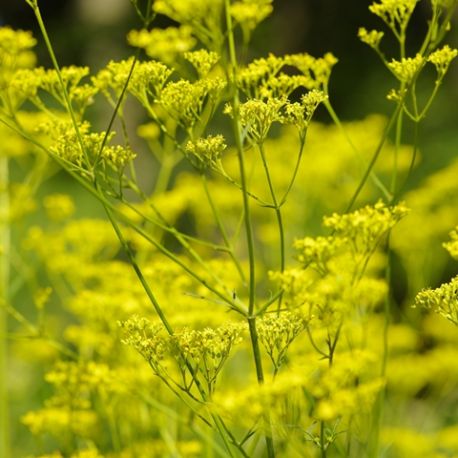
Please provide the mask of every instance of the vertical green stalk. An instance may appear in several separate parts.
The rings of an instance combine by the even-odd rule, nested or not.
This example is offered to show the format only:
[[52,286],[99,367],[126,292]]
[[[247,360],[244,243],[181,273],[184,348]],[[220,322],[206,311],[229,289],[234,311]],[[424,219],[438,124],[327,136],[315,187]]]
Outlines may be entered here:
[[[225,12],[229,50],[229,54],[232,71],[232,78],[233,94],[232,98],[233,108],[233,126],[239,161],[240,178],[241,182],[244,213],[244,219],[247,242],[249,261],[249,294],[248,323],[257,379],[260,385],[264,383],[264,379],[261,355],[256,325],[256,317],[254,316],[255,302],[255,268],[254,247],[253,232],[249,200],[247,189],[245,163],[244,151],[239,113],[240,103],[238,91],[236,86],[237,76],[237,62],[232,20],[230,12],[230,0],[225,0]],[[265,440],[267,451],[268,458],[275,458],[274,445],[271,430],[265,436]],[[265,422],[270,423],[267,417]],[[266,426],[270,429],[269,425]]]
[[320,423],[320,454],[321,458],[326,458],[327,455],[326,450],[324,443],[325,439],[325,423],[326,422],[322,421]]
[[246,233],[249,263],[249,315],[253,315],[255,304],[255,284],[256,280],[254,250],[254,244],[251,214],[247,189],[247,183],[245,165],[245,159],[240,120],[240,103],[238,90],[235,86],[237,78],[237,60],[236,55],[232,21],[230,13],[230,0],[225,0],[226,24],[227,22],[230,62],[232,67],[233,101],[233,123],[234,133],[238,155],[240,176],[244,211],[244,220]]
[[[8,291],[10,271],[10,242],[9,209],[10,205],[8,185],[9,179],[9,169],[8,158],[3,155],[0,158],[0,301],[3,305],[9,303]],[[5,307],[0,306],[0,457],[5,458],[10,458],[10,441],[9,408],[7,378],[8,371],[7,362],[7,354],[8,350],[7,341],[7,312]]]

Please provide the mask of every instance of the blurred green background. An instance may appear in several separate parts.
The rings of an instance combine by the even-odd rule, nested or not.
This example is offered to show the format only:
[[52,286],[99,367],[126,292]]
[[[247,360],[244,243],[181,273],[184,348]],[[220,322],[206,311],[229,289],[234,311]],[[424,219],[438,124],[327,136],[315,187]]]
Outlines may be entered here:
[[[370,1],[356,0],[349,3],[338,0],[274,0],[274,14],[261,25],[254,34],[251,50],[252,58],[272,52],[276,54],[306,52],[318,56],[330,51],[340,59],[331,77],[331,93],[333,104],[343,120],[359,119],[371,113],[389,114],[391,107],[385,96],[394,84],[394,80],[387,72],[373,51],[357,39],[357,31],[360,26],[384,30],[384,26],[379,19],[369,12]],[[129,0],[48,0],[41,2],[43,14],[61,64],[89,65],[94,72],[111,60],[124,58],[132,53],[125,41],[127,31],[140,27]],[[425,172],[442,167],[455,152],[458,139],[456,104],[458,99],[458,65],[453,63],[442,89],[421,129],[419,142],[422,146],[423,163],[416,173],[417,178],[423,176]],[[39,38],[39,32],[32,12],[24,0],[0,0],[0,24],[31,30]],[[430,12],[429,1],[422,0],[418,5],[409,27],[409,40],[407,47],[413,55],[425,32]],[[388,56],[396,56],[395,44],[387,33],[382,46]],[[37,48],[40,64],[50,67],[50,61],[41,41]],[[458,47],[458,29],[454,27],[445,40],[453,46]],[[166,26],[172,23],[161,16],[155,23],[159,26]],[[317,116],[320,121],[329,122],[329,118],[321,111]]]

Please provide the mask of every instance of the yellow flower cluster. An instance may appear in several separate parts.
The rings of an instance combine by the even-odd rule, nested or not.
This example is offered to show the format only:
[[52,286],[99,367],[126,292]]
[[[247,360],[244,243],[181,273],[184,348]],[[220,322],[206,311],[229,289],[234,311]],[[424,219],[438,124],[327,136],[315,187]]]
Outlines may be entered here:
[[328,96],[320,90],[313,89],[301,97],[301,102],[287,103],[284,110],[284,123],[294,125],[299,131],[302,137],[304,136],[307,129],[316,110],[320,104],[328,100]]
[[261,319],[257,321],[257,327],[260,341],[264,347],[272,362],[276,373],[285,361],[287,356],[287,352],[289,347],[292,343],[307,326],[307,320],[301,314],[287,311],[276,314],[272,314],[266,315]]
[[393,456],[400,457],[433,458],[445,458],[449,456],[455,456],[458,451],[458,443],[456,439],[458,433],[456,425],[451,425],[433,432],[421,427],[421,431],[410,427],[384,427],[382,430],[381,439],[385,447],[390,449]]
[[231,14],[236,23],[240,25],[244,33],[248,34],[256,28],[258,24],[268,17],[273,12],[272,0],[240,0],[231,4],[230,11]]
[[329,328],[335,332],[345,321],[359,320],[380,304],[387,292],[387,286],[384,280],[376,278],[369,263],[383,238],[408,211],[402,204],[391,208],[380,202],[373,206],[367,206],[348,214],[340,215],[336,214],[324,218],[324,225],[332,229],[333,234],[329,236],[309,237],[295,241],[294,247],[299,251],[298,258],[303,267],[287,269],[283,272],[271,273],[271,278],[279,282],[284,293],[285,304],[289,307],[301,309],[311,321],[311,324]]
[[384,35],[384,32],[380,31],[374,30],[369,31],[363,27],[361,27],[358,31],[358,36],[362,42],[366,44],[375,49],[379,49],[378,48],[382,39]]
[[339,238],[332,236],[326,237],[322,236],[316,237],[307,237],[295,240],[294,244],[294,248],[299,251],[297,258],[302,265],[307,266],[311,266],[321,273],[325,274],[328,270],[328,262],[337,256],[345,243],[345,239]]
[[218,168],[220,163],[222,154],[227,147],[224,137],[220,134],[215,136],[209,136],[205,138],[200,138],[195,141],[189,141],[186,145],[185,150],[192,164],[198,169],[202,171],[208,168]]
[[441,315],[453,323],[458,326],[458,276],[455,276],[449,283],[445,283],[435,289],[425,289],[418,293],[415,299],[414,307],[420,307],[429,309]]
[[66,225],[48,233],[44,232],[40,226],[32,226],[29,230],[28,234],[24,241],[24,246],[30,250],[34,250],[47,268],[55,274],[68,274],[75,281],[75,274],[80,278],[85,272],[80,266],[88,266],[95,258],[101,261],[111,258],[119,249],[118,242],[112,229],[108,223],[102,220],[91,219],[70,220]]
[[3,65],[6,54],[7,55],[14,56],[16,57],[22,53],[32,48],[36,45],[36,40],[32,36],[31,32],[20,30],[14,30],[9,27],[0,27],[0,53]]
[[350,241],[354,244],[357,251],[363,253],[372,251],[381,240],[384,235],[398,223],[401,219],[407,215],[409,210],[402,203],[392,207],[388,207],[380,201],[373,206],[367,206],[351,213],[342,215],[334,214],[332,216],[324,218],[324,225],[332,229],[338,237],[341,237]]
[[226,85],[225,81],[221,78],[217,77],[198,80],[193,83],[187,80],[182,79],[178,81],[168,83],[162,92],[161,96],[160,103],[169,115],[173,118],[186,130],[191,130],[200,119],[207,102],[215,105]]
[[[55,386],[58,391],[62,391],[61,397],[71,396],[68,400],[74,405],[78,404],[82,407],[90,407],[90,392],[100,389],[107,391],[118,391],[123,389],[121,384],[117,382],[115,375],[106,364],[93,361],[86,362],[79,362],[59,361],[53,369],[45,375],[45,380]],[[58,393],[55,397],[59,397]]]
[[217,50],[220,48],[223,39],[222,32],[222,21],[224,0],[189,0],[185,1],[179,0],[159,0],[154,2],[153,9],[157,13],[165,15],[184,26],[189,27],[193,35],[209,48]]
[[[153,102],[158,99],[164,87],[172,72],[167,66],[159,62],[152,60],[142,62],[138,62],[135,67],[129,82],[128,88],[129,92],[141,102],[147,103],[150,98]],[[127,81],[133,61],[133,59],[130,59],[117,62],[112,61],[94,77],[92,79],[94,86],[104,93],[107,98],[114,103],[120,95]]]
[[441,343],[428,350],[420,352],[412,352],[412,350],[418,350],[415,347],[398,355],[393,355],[388,363],[387,374],[387,385],[389,390],[404,396],[413,396],[426,388],[434,392],[441,392],[445,391],[447,386],[455,386],[458,381],[458,371],[455,364],[458,354],[456,346],[456,326],[450,322],[446,322],[438,316],[442,322],[438,327],[438,332],[444,334],[450,325],[454,340],[450,343]]
[[153,324],[145,318],[134,316],[120,324],[124,332],[123,343],[133,347],[145,358],[158,376],[165,379],[173,377],[170,366],[170,361],[174,361],[181,375],[175,383],[188,393],[196,382],[198,388],[202,387],[201,383],[205,382],[205,389],[208,396],[213,393],[217,377],[229,356],[233,346],[240,341],[240,334],[244,328],[242,325],[229,323],[216,328],[205,328],[201,330],[184,329],[172,335],[164,335],[161,326],[157,324]]
[[285,64],[290,65],[298,69],[307,79],[307,84],[304,86],[308,89],[316,89],[323,90],[327,87],[333,66],[338,62],[337,58],[331,53],[326,53],[322,58],[315,58],[306,53],[285,56]]
[[396,34],[405,30],[418,1],[419,0],[381,0],[377,3],[374,3],[369,6],[370,11],[381,18]]
[[[278,122],[285,124],[292,124],[298,128],[301,136],[304,136],[310,121],[318,105],[327,100],[326,89],[332,67],[336,61],[330,53],[321,58],[317,59],[307,54],[288,55],[283,57],[278,57],[271,54],[267,57],[255,60],[238,72],[236,84],[248,99],[240,107],[240,117],[243,125],[247,130],[249,138],[256,143],[262,143],[266,138],[273,123]],[[297,88],[305,88],[310,91],[303,95],[300,102],[291,102],[288,98]],[[282,73],[282,69],[287,66],[295,67],[299,74]],[[232,115],[232,107],[226,106],[225,113]]]
[[441,48],[437,50],[430,54],[427,60],[433,64],[436,68],[438,75],[438,79],[442,79],[446,73],[449,67],[452,60],[455,59],[458,54],[458,50],[450,48],[450,46],[446,45]]
[[43,96],[40,92],[45,92],[56,100],[62,108],[67,109],[67,103],[64,89],[74,109],[80,117],[86,108],[93,103],[94,97],[98,91],[97,87],[87,84],[80,83],[85,77],[89,75],[89,68],[83,67],[69,66],[71,67],[64,67],[60,70],[61,80],[56,70],[46,70],[42,68],[26,69],[18,70],[15,74],[9,88],[9,93],[17,109],[28,99],[39,109],[45,109],[46,105]]
[[260,92],[258,88],[263,86],[269,78],[276,75],[280,71],[284,64],[283,58],[275,56],[272,53],[266,58],[260,58],[253,61],[245,67],[242,67],[239,71],[237,77],[237,85],[245,94],[248,98],[255,98],[260,97]]
[[[108,145],[116,133],[112,132],[108,135],[106,145],[101,149],[105,136],[105,132],[91,132],[89,123],[85,122],[79,125],[79,136],[75,131],[71,122],[58,122],[53,125],[48,123],[40,126],[41,131],[45,132],[52,136],[54,141],[52,145],[49,149],[54,154],[70,164],[74,165],[81,169],[88,166],[86,162],[86,156],[91,163],[99,159],[110,168],[116,170],[120,170],[135,158],[136,154],[128,147],[117,145]],[[81,138],[82,146],[80,143]]]
[[403,82],[408,84],[412,82],[414,78],[418,75],[420,71],[423,67],[426,62],[422,55],[418,54],[412,58],[403,58],[399,61],[393,59],[388,65],[388,66],[399,81]]
[[[315,89],[322,90],[327,87],[331,71],[337,60],[330,52],[321,58],[315,58],[305,53],[278,57],[271,54],[266,58],[256,59],[247,66],[241,69],[238,74],[237,84],[247,97],[252,98],[284,97],[289,96],[291,92],[300,87],[303,87],[310,90]],[[286,66],[291,66],[295,68],[299,71],[300,75],[293,75],[281,72],[282,68]]]
[[[341,358],[331,368],[322,362],[314,361],[308,364],[291,365],[286,372],[278,374],[274,379],[266,381],[261,387],[251,384],[239,390],[229,390],[215,394],[214,409],[235,424],[250,427],[258,422],[262,425],[262,429],[266,428],[265,417],[267,413],[277,441],[282,444],[286,452],[284,456],[294,456],[294,449],[301,450],[301,457],[306,444],[295,444],[290,448],[290,442],[297,439],[294,433],[296,429],[302,432],[302,440],[306,429],[314,442],[319,445],[319,431],[316,437],[312,426],[316,421],[337,422],[342,429],[351,416],[357,414],[362,418],[369,413],[378,393],[384,387],[384,382],[379,378],[371,376],[371,368],[375,361],[372,353],[365,351],[341,353]],[[328,445],[337,439],[331,432],[327,438]],[[293,402],[299,409],[294,412],[290,407]],[[307,456],[313,456],[313,450]]]
[[199,78],[203,78],[207,77],[211,70],[216,65],[220,58],[220,57],[216,52],[208,51],[205,49],[201,49],[197,51],[188,52],[184,53],[184,58],[191,63],[196,70]]
[[[280,425],[289,396],[297,395],[306,384],[307,380],[307,372],[298,370],[294,371],[291,370],[286,373],[280,373],[274,380],[270,380],[260,386],[252,383],[242,389],[232,390],[228,390],[216,393],[214,400],[214,410],[236,424],[249,428],[254,424],[260,422],[264,429],[263,416],[268,412],[272,420],[276,420],[274,424]],[[307,407],[304,406],[303,413],[307,412]]]
[[[280,111],[286,105],[286,100],[282,99],[270,98],[265,101],[257,99],[251,99],[239,106],[239,113],[242,126],[246,129],[250,139],[256,143],[262,143],[267,137],[271,127],[274,122],[283,122],[284,118]],[[233,109],[231,105],[226,105],[224,112],[233,117]]]

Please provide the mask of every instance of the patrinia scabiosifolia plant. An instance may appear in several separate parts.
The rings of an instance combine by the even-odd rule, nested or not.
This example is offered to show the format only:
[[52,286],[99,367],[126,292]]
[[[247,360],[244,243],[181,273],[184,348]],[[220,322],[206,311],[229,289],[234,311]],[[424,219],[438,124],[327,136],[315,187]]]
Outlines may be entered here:
[[[389,444],[391,456],[452,456],[453,445],[438,439],[415,449],[416,437],[381,425],[387,396],[398,388],[404,353],[412,349],[409,328],[393,323],[390,285],[392,244],[408,259],[404,238],[396,238],[396,224],[409,224],[408,208],[400,199],[417,157],[417,148],[402,145],[406,123],[417,127],[426,115],[457,51],[443,44],[457,1],[430,0],[431,17],[423,41],[414,55],[407,55],[408,24],[417,5],[417,0],[381,0],[368,6],[398,43],[399,54],[388,58],[384,53],[384,31],[359,29],[358,37],[375,51],[397,83],[388,96],[395,106],[388,122],[374,116],[357,125],[343,125],[333,109],[328,84],[336,58],[330,52],[318,58],[304,53],[240,61],[238,42],[246,49],[255,28],[274,10],[271,0],[158,0],[145,2],[130,0],[144,26],[128,33],[127,41],[138,50],[133,57],[110,62],[95,75],[86,67],[60,67],[36,0],[26,0],[35,14],[54,68],[36,67],[32,50],[36,40],[27,32],[0,29],[0,123],[10,145],[1,155],[1,333],[6,335],[7,312],[38,342],[44,341],[56,350],[55,363],[45,376],[53,391],[42,407],[24,414],[22,421],[42,442],[44,457],[263,456],[378,456]],[[11,306],[10,267],[14,254],[9,241],[11,227],[49,167],[46,158],[51,158],[102,204],[107,219],[72,219],[74,204],[67,194],[52,194],[42,202],[50,221],[47,229],[31,227],[20,248],[37,258],[47,273],[33,294],[39,320],[37,325]],[[438,312],[456,325],[458,321],[457,278],[439,288],[418,293],[415,304]],[[47,303],[54,297],[76,320],[65,325],[61,344],[44,320]],[[31,145],[27,153],[36,159],[31,174],[20,187],[9,181],[8,169],[23,156],[24,140]],[[155,177],[145,180],[137,147],[142,137],[158,165]],[[105,130],[96,130],[89,114],[94,103],[108,104],[112,111]],[[306,236],[301,228],[316,210],[330,214],[323,219],[323,236]],[[428,97],[417,97],[417,83],[428,66],[436,75]],[[329,114],[336,127],[310,124],[320,104]],[[130,126],[128,109],[134,102],[147,120],[140,126]],[[0,455],[10,458],[7,421],[3,421]],[[177,24],[164,29],[154,28],[156,15],[166,15]],[[2,417],[7,419],[7,390],[2,377]],[[445,247],[457,258],[457,230]],[[447,231],[458,222],[446,220]],[[1,370],[5,370],[3,343]]]

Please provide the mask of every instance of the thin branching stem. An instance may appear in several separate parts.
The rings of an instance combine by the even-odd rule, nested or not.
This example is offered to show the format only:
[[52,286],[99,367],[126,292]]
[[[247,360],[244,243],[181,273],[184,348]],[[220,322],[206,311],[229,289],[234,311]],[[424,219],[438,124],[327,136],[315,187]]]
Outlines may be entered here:
[[[237,60],[230,8],[230,0],[225,0],[225,15],[228,34],[228,40],[230,60],[232,71],[232,90],[233,126],[239,162],[240,175],[244,213],[244,217],[248,251],[249,263],[249,293],[248,322],[250,337],[258,382],[260,384],[264,384],[264,378],[261,355],[256,325],[256,319],[254,315],[255,305],[255,295],[256,281],[255,264],[254,241],[249,199],[247,191],[244,150],[239,112],[240,106],[239,94],[236,86],[237,78]],[[271,430],[265,435],[265,440],[267,451],[268,458],[275,458],[275,453],[271,429],[268,423],[267,427]],[[270,423],[270,419],[266,417],[266,422]]]

